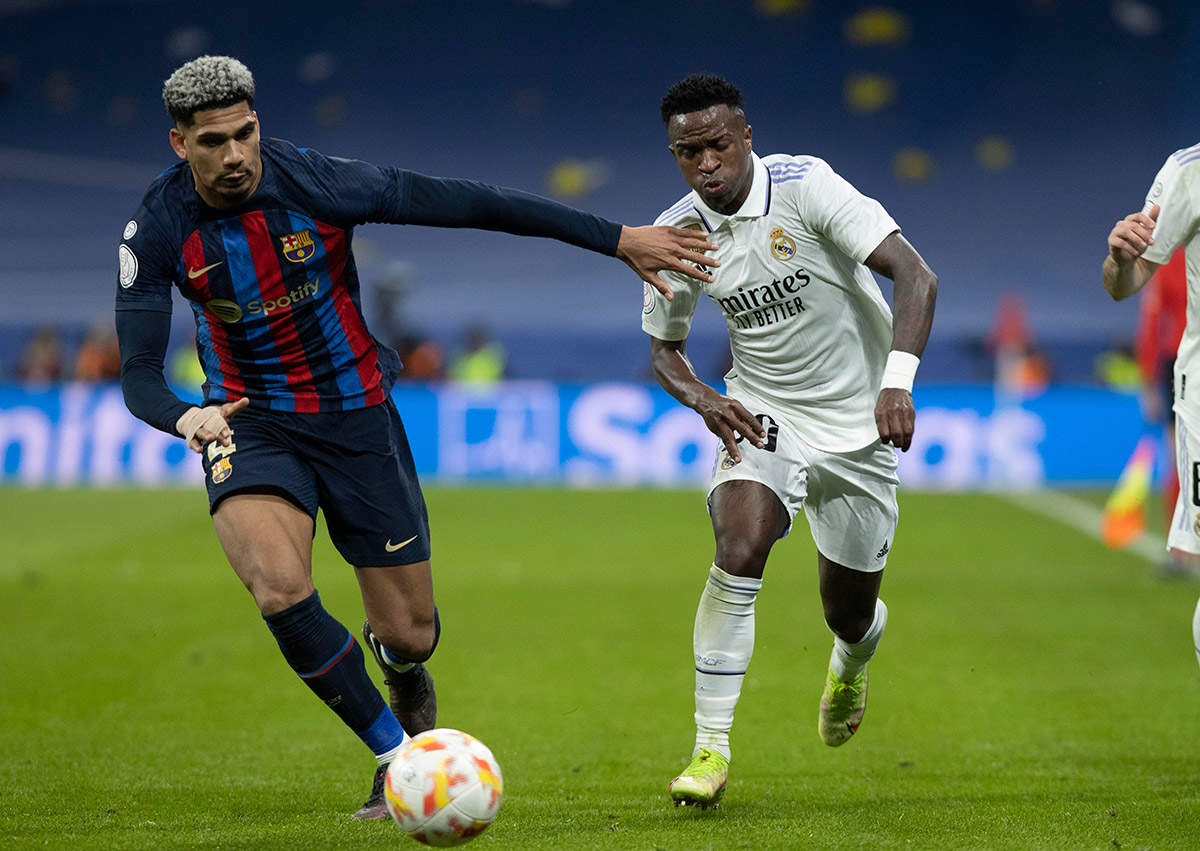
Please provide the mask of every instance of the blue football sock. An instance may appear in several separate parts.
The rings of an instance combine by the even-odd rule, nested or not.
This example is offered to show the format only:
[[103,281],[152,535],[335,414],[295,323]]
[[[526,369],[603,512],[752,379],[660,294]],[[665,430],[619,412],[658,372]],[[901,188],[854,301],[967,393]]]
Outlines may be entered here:
[[311,690],[343,720],[376,755],[393,750],[404,740],[405,733],[367,674],[363,651],[350,632],[323,608],[315,590],[308,598],[284,610],[264,617],[286,660]]

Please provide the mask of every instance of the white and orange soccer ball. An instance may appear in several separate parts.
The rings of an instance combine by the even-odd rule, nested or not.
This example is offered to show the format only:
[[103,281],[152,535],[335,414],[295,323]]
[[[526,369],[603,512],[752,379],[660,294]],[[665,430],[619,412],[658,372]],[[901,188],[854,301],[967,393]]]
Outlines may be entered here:
[[489,748],[470,734],[448,728],[438,728],[417,735],[390,765],[386,776],[385,795],[388,810],[400,828],[419,841],[430,846],[445,847],[461,844],[481,834],[495,818],[499,810],[503,792],[501,770]]

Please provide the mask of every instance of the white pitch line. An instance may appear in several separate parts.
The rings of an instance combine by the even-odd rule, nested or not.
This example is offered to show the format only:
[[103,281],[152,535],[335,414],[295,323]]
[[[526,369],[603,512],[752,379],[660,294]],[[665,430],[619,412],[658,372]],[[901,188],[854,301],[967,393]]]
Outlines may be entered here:
[[[1096,540],[1101,541],[1102,510],[1092,504],[1063,492],[1050,491],[1025,493],[1002,493],[999,497],[1032,513],[1055,520]],[[1166,541],[1161,535],[1145,532],[1123,550],[1156,565],[1161,564],[1166,555]]]

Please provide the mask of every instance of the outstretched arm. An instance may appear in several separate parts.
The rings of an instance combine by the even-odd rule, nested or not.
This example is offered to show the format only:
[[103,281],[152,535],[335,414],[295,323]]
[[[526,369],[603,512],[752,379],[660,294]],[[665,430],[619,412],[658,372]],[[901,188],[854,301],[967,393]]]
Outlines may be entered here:
[[720,262],[702,253],[716,248],[703,232],[663,226],[627,227],[540,196],[514,189],[468,180],[432,177],[408,172],[407,207],[395,221],[408,224],[476,228],[522,235],[552,238],[623,260],[643,279],[671,299],[671,289],[657,277],[660,271],[675,271],[705,282],[711,281],[713,276],[695,266],[717,267]]
[[[939,280],[921,257],[900,233],[896,232],[887,237],[866,259],[866,265],[873,271],[891,279],[894,283],[893,300],[893,336],[892,347],[875,411],[875,417],[881,440],[905,451],[910,447],[915,426],[915,413],[911,393],[911,376],[928,340],[932,324]],[[893,380],[893,371],[899,367],[899,380]]]
[[1116,223],[1108,238],[1109,255],[1102,265],[1102,278],[1106,290],[1114,300],[1122,300],[1141,290],[1160,265],[1146,260],[1141,256],[1154,242],[1153,234],[1161,208],[1155,204],[1149,211],[1133,213]]
[[766,429],[738,400],[721,394],[699,380],[685,354],[686,340],[668,341],[651,337],[651,356],[654,373],[661,386],[681,403],[700,414],[708,428],[722,440],[728,453],[735,463],[740,463],[741,457],[737,442],[742,437],[749,437],[756,447],[762,448]]

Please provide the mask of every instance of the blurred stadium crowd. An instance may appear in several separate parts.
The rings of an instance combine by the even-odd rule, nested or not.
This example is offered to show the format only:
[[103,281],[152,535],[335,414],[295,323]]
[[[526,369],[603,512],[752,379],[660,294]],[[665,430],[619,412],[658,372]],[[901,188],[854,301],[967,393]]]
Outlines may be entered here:
[[[255,70],[262,131],[333,154],[525,188],[631,224],[647,223],[684,193],[656,109],[661,94],[678,78],[697,69],[721,73],[744,89],[757,152],[815,153],[884,204],[942,278],[938,317],[920,376],[923,382],[986,382],[1013,366],[999,352],[1018,315],[1024,375],[1071,384],[1111,379],[1137,322],[1135,311],[1109,303],[1098,280],[1111,222],[1138,206],[1163,159],[1200,137],[1194,72],[1200,60],[1200,9],[1181,0],[1004,0],[978,5],[942,0],[844,4],[810,0],[606,0],[520,0],[329,4],[248,0],[229,11],[150,0],[0,0],[0,381],[112,377],[111,311],[119,234],[153,175],[172,163],[160,83],[178,64],[204,52],[235,54]],[[620,263],[555,244],[480,233],[368,226],[356,238],[365,312],[377,336],[403,350],[418,377],[453,375],[461,351],[488,375],[578,381],[649,378],[647,344],[639,324],[641,286]],[[720,317],[702,306],[689,348],[703,377],[719,377],[727,354]],[[175,380],[195,381],[190,312],[177,301]]]

